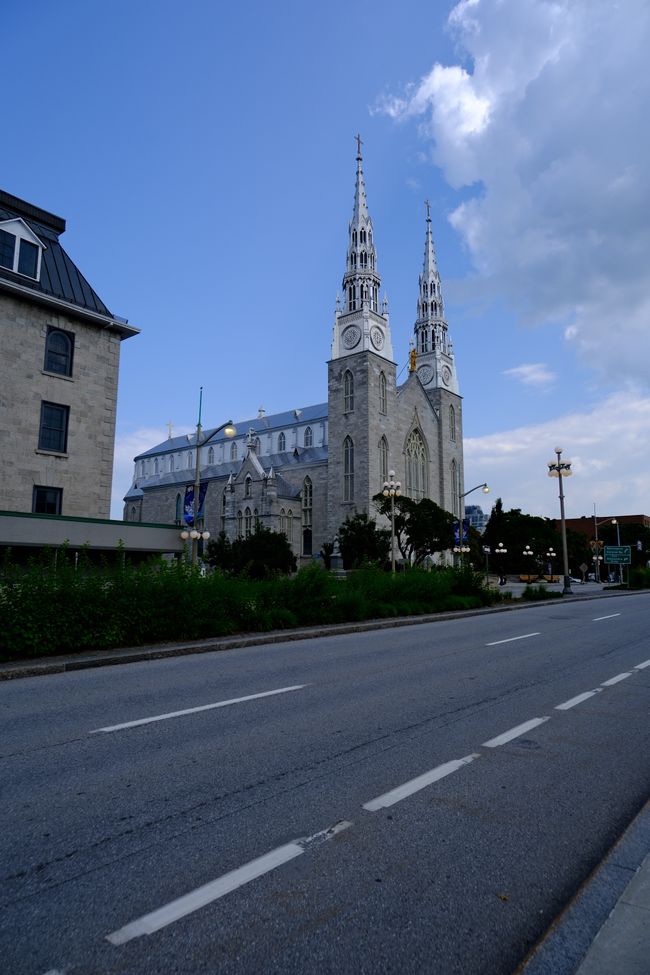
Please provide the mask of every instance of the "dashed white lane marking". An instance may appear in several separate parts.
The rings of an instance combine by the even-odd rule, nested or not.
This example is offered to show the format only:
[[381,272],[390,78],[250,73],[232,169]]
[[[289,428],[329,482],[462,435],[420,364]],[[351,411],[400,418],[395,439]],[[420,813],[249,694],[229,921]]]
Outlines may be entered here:
[[554,707],[557,710],[567,710],[585,701],[595,695],[602,692],[602,687],[580,694]]
[[615,676],[601,683],[601,687],[608,687],[613,685],[627,678],[632,675],[632,672],[626,672]]
[[644,669],[648,667],[650,667],[650,659],[636,665],[634,669],[639,670]]
[[89,734],[106,733],[127,729],[151,723],[228,706],[249,701],[286,693],[301,689],[309,685],[295,685],[246,696],[173,712],[153,716],[92,730]]
[[140,936],[151,934],[212,902],[301,855],[312,847],[331,839],[340,832],[352,826],[352,822],[342,821],[327,829],[308,837],[300,838],[276,849],[194,890],[183,896],[107,935],[105,939],[115,945],[120,945]]
[[491,748],[498,747],[506,743],[549,720],[548,716],[545,717],[535,718],[514,727],[498,736],[483,743],[483,747],[487,747]]
[[612,614],[596,618],[593,618],[592,621],[598,621],[605,620],[617,617],[621,615],[620,613],[616,613]]
[[531,633],[522,635],[500,640],[491,642],[486,644],[486,646],[493,646],[506,643],[528,638],[541,634],[538,632]]
[[479,753],[475,753],[439,766],[427,772],[364,804],[363,808],[371,812],[390,806],[452,773],[480,757]]

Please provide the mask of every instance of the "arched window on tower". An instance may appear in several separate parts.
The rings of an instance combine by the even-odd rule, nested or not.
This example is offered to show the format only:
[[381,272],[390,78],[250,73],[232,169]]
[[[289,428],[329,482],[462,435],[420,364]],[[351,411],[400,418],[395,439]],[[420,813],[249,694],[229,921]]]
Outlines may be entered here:
[[353,229],[352,236],[352,241],[354,246],[356,247],[358,241],[357,238],[357,231]]
[[238,454],[238,447],[236,442],[232,442],[230,448],[230,457],[231,461],[237,460]]
[[380,479],[379,490],[382,490],[384,484],[388,479],[388,443],[386,437],[382,436],[379,442],[379,463]]
[[361,229],[360,232],[360,243],[365,243],[366,241],[366,233],[365,229]]
[[136,506],[132,506],[131,509],[131,516],[130,520],[135,522],[136,520],[137,522],[137,511]]
[[213,465],[214,463],[214,449],[211,445],[208,450],[208,454],[207,461],[208,465]]
[[360,255],[360,264],[361,268],[367,268],[367,253],[363,250]]
[[44,370],[68,377],[72,376],[73,350],[73,334],[60,330],[51,328],[48,333],[45,346]]
[[308,475],[304,480],[302,492],[302,551],[303,555],[312,555],[312,526],[313,504],[313,487],[311,479]]
[[428,286],[426,282],[424,282],[423,285],[423,295],[426,297],[428,294]]
[[284,433],[285,432],[281,432],[278,437],[278,451],[283,453],[286,449],[286,437]]
[[250,537],[252,530],[252,516],[250,508],[246,507],[244,514],[244,533],[246,538]]
[[452,460],[450,468],[450,482],[452,506],[452,510],[455,516],[459,517],[460,505],[460,500],[459,496],[460,492],[460,485],[458,468],[455,460]]
[[250,475],[247,475],[245,479],[244,492],[244,496],[249,499],[252,495],[252,479]]
[[454,442],[456,441],[456,420],[454,406],[450,404],[449,411],[450,440]]
[[304,433],[304,444],[305,448],[313,446],[313,432],[311,426],[306,426]]
[[350,436],[346,436],[343,446],[344,475],[343,494],[343,500],[347,502],[354,500],[354,445]]
[[348,285],[348,306],[349,310],[356,310],[355,285]]
[[405,451],[406,457],[406,495],[417,501],[423,499],[427,492],[427,457],[425,445],[419,430],[415,429],[411,433],[408,438]]
[[357,265],[357,257],[355,252],[352,252],[350,256],[350,263],[352,268],[355,269]]
[[352,412],[354,409],[354,378],[352,373],[350,370],[346,370],[344,376],[344,412]]
[[381,370],[379,378],[379,411],[382,415],[387,413],[387,383],[385,373]]

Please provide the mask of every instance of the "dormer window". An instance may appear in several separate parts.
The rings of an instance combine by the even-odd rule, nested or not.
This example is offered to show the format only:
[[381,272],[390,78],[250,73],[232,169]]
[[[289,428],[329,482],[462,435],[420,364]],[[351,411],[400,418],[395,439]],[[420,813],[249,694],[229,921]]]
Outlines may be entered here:
[[20,219],[14,219],[0,223],[0,266],[19,274],[36,280],[40,279],[40,268],[42,251],[44,246],[37,236],[33,233],[24,221]]

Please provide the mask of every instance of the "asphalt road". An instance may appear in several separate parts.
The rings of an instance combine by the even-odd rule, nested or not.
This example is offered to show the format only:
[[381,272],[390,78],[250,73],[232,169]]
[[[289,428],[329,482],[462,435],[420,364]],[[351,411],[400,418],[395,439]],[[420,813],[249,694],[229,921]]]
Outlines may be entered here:
[[12,975],[138,975],[182,973],[427,972],[443,975],[510,975],[650,796],[650,598],[643,594],[564,604],[548,603],[514,612],[0,683],[2,827],[0,834],[0,969]]

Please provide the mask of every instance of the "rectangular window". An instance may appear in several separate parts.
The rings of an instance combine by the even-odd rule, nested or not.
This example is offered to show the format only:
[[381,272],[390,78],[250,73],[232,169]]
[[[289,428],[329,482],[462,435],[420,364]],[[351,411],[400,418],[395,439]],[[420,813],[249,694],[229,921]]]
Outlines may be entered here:
[[67,443],[69,412],[70,407],[43,401],[41,407],[41,415],[38,448],[43,450],[47,450],[65,453],[67,449]]
[[29,277],[36,278],[37,274],[38,252],[37,246],[21,238],[20,245],[18,263],[18,272]]
[[14,259],[16,236],[4,230],[0,229],[0,266],[13,270],[14,264]]
[[61,488],[34,486],[33,491],[33,500],[32,509],[33,513],[38,513],[60,515],[62,508],[62,499],[63,489]]

